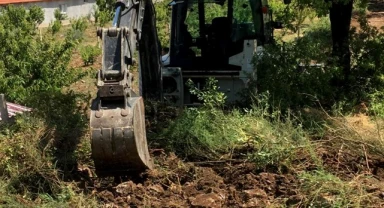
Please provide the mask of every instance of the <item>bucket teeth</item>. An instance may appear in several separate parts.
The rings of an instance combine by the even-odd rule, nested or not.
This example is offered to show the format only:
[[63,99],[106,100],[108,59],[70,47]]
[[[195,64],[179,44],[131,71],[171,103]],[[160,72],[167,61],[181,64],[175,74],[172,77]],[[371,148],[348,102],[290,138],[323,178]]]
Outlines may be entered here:
[[146,138],[144,110],[144,105],[141,97],[128,98],[128,108],[123,112],[127,112],[127,115],[122,115],[120,108],[102,109],[102,117],[96,116],[97,110],[92,109],[91,116],[91,135],[92,157],[94,161],[97,175],[100,176],[113,176],[129,174],[131,172],[141,172],[153,168],[153,164],[150,158]]

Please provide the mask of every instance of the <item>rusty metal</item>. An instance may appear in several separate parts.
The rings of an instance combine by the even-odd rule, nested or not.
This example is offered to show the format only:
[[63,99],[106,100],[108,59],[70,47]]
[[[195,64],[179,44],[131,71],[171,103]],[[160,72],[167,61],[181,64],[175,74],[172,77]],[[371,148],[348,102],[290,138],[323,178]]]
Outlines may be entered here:
[[123,97],[125,92],[124,91],[124,86],[120,85],[112,86],[114,85],[104,85],[99,88],[100,97]]

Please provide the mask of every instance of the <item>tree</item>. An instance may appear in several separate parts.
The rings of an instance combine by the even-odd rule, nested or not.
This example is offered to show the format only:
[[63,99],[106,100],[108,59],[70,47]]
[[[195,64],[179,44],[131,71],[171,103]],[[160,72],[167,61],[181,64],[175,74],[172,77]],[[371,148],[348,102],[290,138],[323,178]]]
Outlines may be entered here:
[[112,21],[112,20],[114,13],[115,6],[116,0],[96,0],[97,10],[96,8],[95,15],[95,22],[99,24],[99,26],[103,26],[110,21]]
[[347,86],[348,84],[349,77],[351,73],[351,53],[349,47],[349,34],[352,15],[353,4],[353,0],[342,0],[344,1],[337,0],[333,0],[330,9],[330,16],[331,28],[333,44],[333,55],[338,58],[339,65],[343,68],[344,80],[344,85]]
[[351,74],[351,53],[349,48],[350,44],[350,40],[349,34],[351,22],[353,5],[354,1],[358,1],[361,5],[366,4],[366,0],[326,0],[322,1],[316,0],[296,0],[292,1],[300,7],[304,6],[313,8],[319,16],[323,16],[329,14],[329,18],[331,23],[331,27],[333,50],[333,56],[338,60],[337,62],[343,70],[344,80],[338,84],[344,86],[349,85],[348,81]]
[[10,5],[0,9],[0,54],[3,54],[0,58],[0,92],[6,92],[8,98],[12,101],[16,101],[22,104],[27,104],[31,106],[30,99],[40,93],[45,92],[60,92],[61,89],[75,81],[78,73],[74,70],[68,70],[68,66],[71,56],[76,45],[75,38],[69,32],[63,41],[56,40],[56,38],[49,33],[44,34],[42,39],[38,38],[36,27],[43,21],[44,17],[43,10],[38,7],[31,7],[28,12],[24,7]]

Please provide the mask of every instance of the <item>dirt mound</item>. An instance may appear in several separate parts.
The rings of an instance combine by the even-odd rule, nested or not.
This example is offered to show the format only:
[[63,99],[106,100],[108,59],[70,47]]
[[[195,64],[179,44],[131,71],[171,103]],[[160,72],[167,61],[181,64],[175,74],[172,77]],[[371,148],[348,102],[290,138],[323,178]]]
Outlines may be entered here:
[[274,202],[279,202],[283,203],[283,199],[289,199],[287,203],[296,203],[300,198],[297,194],[297,180],[291,175],[281,175],[270,173],[256,173],[254,165],[249,163],[239,164],[232,166],[228,164],[221,168],[219,173],[210,167],[200,167],[196,166],[191,163],[182,163],[178,158],[173,155],[168,155],[163,154],[158,159],[158,164],[155,170],[148,172],[146,178],[142,181],[136,182],[129,180],[99,192],[97,196],[105,203],[104,207],[264,207]]

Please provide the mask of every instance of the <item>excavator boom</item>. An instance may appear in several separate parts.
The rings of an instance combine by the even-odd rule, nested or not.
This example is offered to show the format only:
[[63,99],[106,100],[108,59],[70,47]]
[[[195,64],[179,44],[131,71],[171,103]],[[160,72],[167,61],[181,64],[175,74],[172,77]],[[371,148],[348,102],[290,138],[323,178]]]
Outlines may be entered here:
[[[102,39],[102,67],[97,76],[97,97],[92,101],[90,122],[92,155],[95,165],[97,176],[115,176],[135,172],[142,172],[153,167],[153,163],[149,155],[146,137],[144,103],[142,98],[154,98],[159,97],[160,75],[160,49],[156,32],[155,17],[155,11],[151,0],[125,0],[116,2],[116,11],[112,27],[108,28],[98,28],[97,35]],[[139,78],[140,88],[139,93],[134,92],[132,85],[133,75],[129,70],[134,61],[133,55],[137,47],[140,51],[140,60]]]

